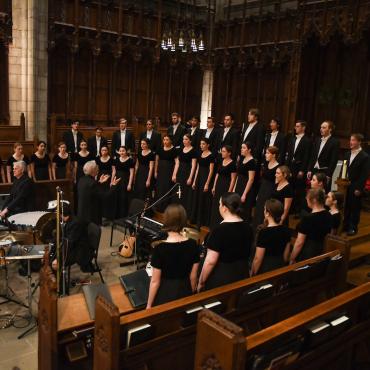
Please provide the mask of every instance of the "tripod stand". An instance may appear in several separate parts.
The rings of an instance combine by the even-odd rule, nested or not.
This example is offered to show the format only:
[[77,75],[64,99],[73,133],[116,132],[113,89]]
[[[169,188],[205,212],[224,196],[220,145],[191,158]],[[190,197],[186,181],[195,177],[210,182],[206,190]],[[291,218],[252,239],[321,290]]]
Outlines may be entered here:
[[15,302],[21,305],[28,309],[28,313],[29,325],[33,320],[35,324],[17,337],[19,340],[29,333],[37,327],[37,321],[36,317],[32,314],[32,297],[36,289],[32,290],[31,262],[31,260],[42,259],[44,255],[44,249],[45,245],[30,245],[28,246],[12,246],[11,250],[8,256],[3,257],[5,261],[18,260],[27,260],[27,300],[28,306],[19,302]]
[[[9,277],[7,261],[5,256],[0,256],[0,269],[3,269],[5,273],[5,294],[0,294],[0,298],[3,298],[4,300],[0,302],[0,305],[10,302],[14,303],[23,307],[28,308],[28,306],[12,297],[16,296],[16,295],[12,288],[9,285]],[[10,291],[11,295],[9,293]]]

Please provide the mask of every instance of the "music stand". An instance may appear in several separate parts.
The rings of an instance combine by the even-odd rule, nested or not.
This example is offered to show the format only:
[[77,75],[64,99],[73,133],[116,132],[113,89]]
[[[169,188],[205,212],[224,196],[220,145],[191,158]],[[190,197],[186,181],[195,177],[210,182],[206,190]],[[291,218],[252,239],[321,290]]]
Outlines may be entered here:
[[35,328],[36,328],[38,323],[36,318],[32,312],[32,292],[31,285],[32,281],[31,270],[31,260],[43,259],[44,255],[44,250],[46,245],[12,245],[10,251],[8,255],[4,257],[5,261],[20,260],[27,260],[27,294],[28,306],[21,304],[27,308],[28,308],[29,319],[29,324],[34,319],[34,325],[18,336],[17,339],[21,339]]

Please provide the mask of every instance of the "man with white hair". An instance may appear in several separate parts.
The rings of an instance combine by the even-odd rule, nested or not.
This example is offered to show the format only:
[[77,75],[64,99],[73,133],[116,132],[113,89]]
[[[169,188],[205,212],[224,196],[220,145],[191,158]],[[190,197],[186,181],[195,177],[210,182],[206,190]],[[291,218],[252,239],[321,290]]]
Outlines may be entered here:
[[[89,161],[84,165],[83,170],[85,176],[81,177],[78,183],[78,211],[77,215],[80,220],[87,223],[92,222],[100,226],[101,222],[102,216],[101,207],[102,199],[106,194],[101,184],[105,183],[109,179],[110,175],[101,175],[98,180],[96,180],[98,173],[98,167],[95,161]],[[111,187],[110,192],[113,191],[120,180],[114,177],[111,182]]]
[[33,209],[34,192],[33,185],[33,181],[28,177],[26,169],[28,167],[24,161],[18,161],[13,163],[13,168],[14,180],[11,189],[10,194],[7,198],[4,203],[3,208],[0,213],[0,218],[4,218],[14,214],[25,212],[34,210]]

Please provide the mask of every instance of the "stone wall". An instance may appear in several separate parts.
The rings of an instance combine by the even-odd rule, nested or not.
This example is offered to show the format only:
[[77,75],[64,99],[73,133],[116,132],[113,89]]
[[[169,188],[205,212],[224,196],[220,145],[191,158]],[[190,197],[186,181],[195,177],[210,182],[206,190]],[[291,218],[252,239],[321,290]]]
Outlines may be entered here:
[[46,139],[47,133],[47,82],[48,66],[47,45],[48,23],[48,0],[12,0],[12,7],[13,35],[13,40],[9,47],[9,100],[10,124],[17,125],[19,122],[20,113],[24,112],[26,121],[26,139],[32,140],[35,136],[41,139]]

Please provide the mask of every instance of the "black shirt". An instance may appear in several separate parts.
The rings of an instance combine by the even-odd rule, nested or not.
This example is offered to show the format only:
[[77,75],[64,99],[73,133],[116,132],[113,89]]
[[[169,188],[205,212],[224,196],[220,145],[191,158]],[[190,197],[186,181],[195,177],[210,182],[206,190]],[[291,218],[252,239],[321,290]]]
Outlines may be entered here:
[[316,241],[323,242],[326,235],[330,233],[332,228],[332,217],[327,210],[323,210],[323,211],[312,213],[305,216],[297,227],[297,231],[302,234],[306,235],[307,239]]
[[249,178],[249,171],[254,171],[254,173],[257,169],[257,165],[255,160],[253,159],[251,159],[244,163],[244,158],[245,157],[241,156],[238,163],[237,170],[238,176],[244,176],[248,178]]
[[199,262],[199,249],[195,240],[190,239],[180,242],[162,242],[155,247],[152,255],[151,264],[153,267],[161,270],[161,276],[166,279],[181,279],[189,277],[191,271],[194,264]]
[[332,229],[337,230],[338,230],[341,223],[341,216],[340,212],[333,214],[329,214],[331,215],[332,223]]
[[52,160],[53,163],[56,163],[56,167],[59,168],[63,168],[67,165],[69,160],[69,156],[65,157],[67,158],[62,158],[59,154],[55,154]]
[[260,230],[258,234],[256,246],[265,249],[265,256],[282,256],[284,252],[285,248],[287,244],[290,240],[290,232],[288,227],[281,225],[276,226],[267,227]]
[[243,221],[241,222],[222,222],[213,229],[207,241],[207,247],[219,253],[219,262],[230,263],[239,260],[249,260],[253,238],[252,230],[248,222]]
[[277,185],[271,197],[272,198],[278,200],[284,205],[286,197],[287,198],[293,198],[293,189],[291,185],[289,184],[288,184],[278,191],[277,186]]

